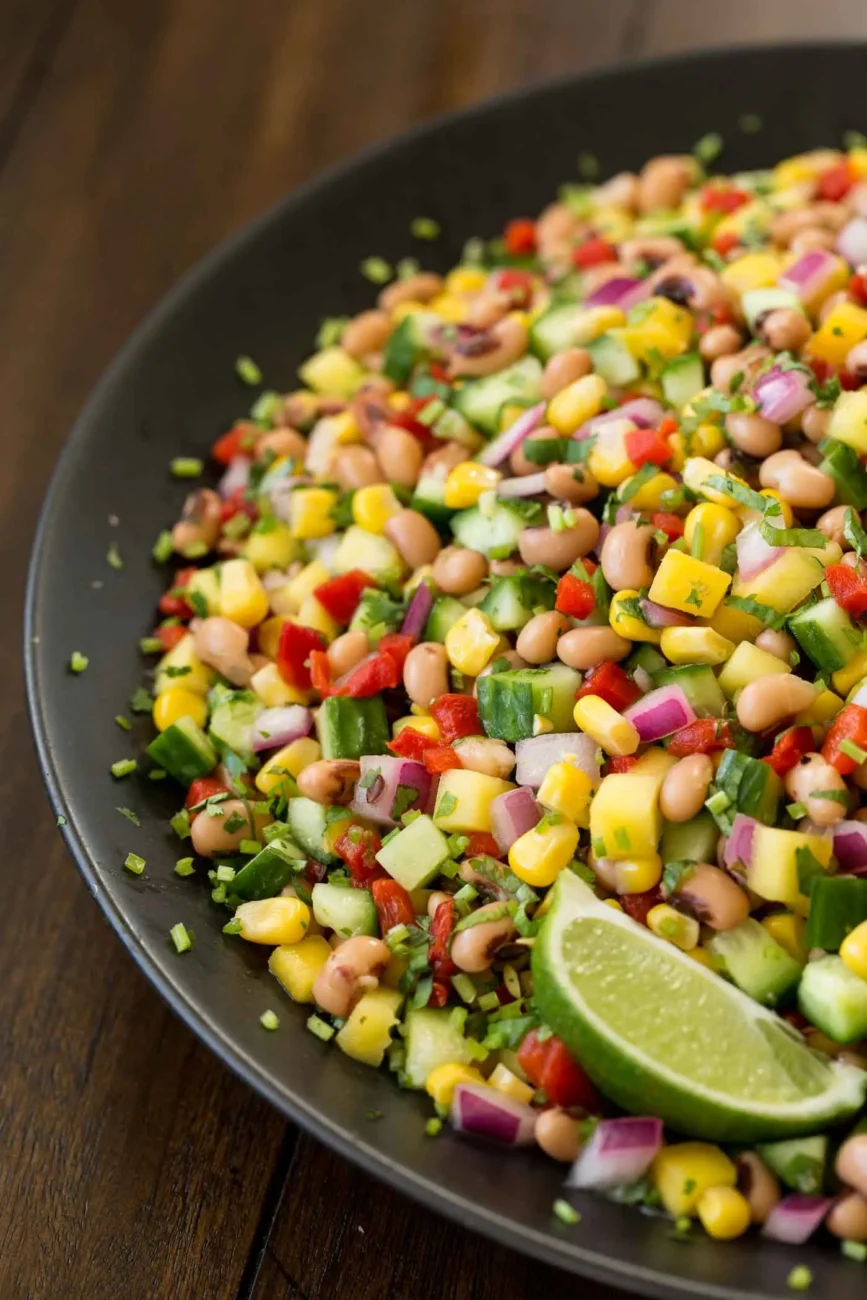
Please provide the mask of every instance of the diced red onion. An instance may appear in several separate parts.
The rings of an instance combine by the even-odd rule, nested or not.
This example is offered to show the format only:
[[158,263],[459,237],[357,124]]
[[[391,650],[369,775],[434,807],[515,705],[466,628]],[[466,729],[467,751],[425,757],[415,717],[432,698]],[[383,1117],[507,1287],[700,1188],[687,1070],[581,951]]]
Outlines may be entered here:
[[753,839],[758,822],[753,818],[739,812],[734,819],[732,831],[726,843],[724,851],[724,862],[727,867],[732,867],[739,862],[745,867],[749,866],[751,862]]
[[298,476],[292,476],[281,478],[268,489],[268,494],[274,515],[283,522],[288,522],[290,518],[290,503],[293,491],[298,486],[308,481],[306,477]]
[[680,611],[671,609],[661,605],[644,597],[639,600],[639,605],[645,621],[651,628],[657,629],[669,627],[681,627],[692,626],[696,623],[693,617]]
[[778,287],[793,291],[801,302],[807,302],[819,293],[839,267],[839,263],[833,254],[823,249],[814,249],[803,254],[784,271],[777,281]]
[[696,715],[681,687],[676,684],[655,689],[626,710],[623,716],[635,726],[642,743],[654,741],[665,737],[696,720]]
[[867,220],[862,216],[856,216],[846,224],[840,232],[837,239],[837,250],[847,261],[851,266],[856,267],[867,261]]
[[638,512],[634,511],[627,505],[621,505],[617,507],[615,521],[618,524],[628,522],[637,517]]
[[[361,774],[350,807],[355,812],[379,824],[391,827],[397,824],[398,817],[393,816],[393,809],[399,786],[416,788],[418,795],[412,803],[400,807],[399,814],[410,811],[428,812],[432,787],[432,778],[423,763],[399,757],[386,755],[363,756],[360,760]],[[366,788],[361,787],[367,778]]]
[[557,762],[567,760],[584,771],[594,781],[598,781],[600,768],[597,758],[597,745],[588,734],[576,732],[549,733],[520,740],[516,745],[517,765],[514,778],[518,785],[538,789],[550,767]]
[[251,462],[247,456],[237,456],[232,459],[218,483],[218,493],[224,499],[228,499],[239,489],[246,488],[249,480],[249,474]]
[[422,580],[415,590],[409,604],[401,626],[401,634],[410,636],[416,641],[420,640],[432,608],[434,599],[432,591],[428,583]]
[[500,435],[483,450],[478,458],[481,463],[494,468],[507,459],[511,454],[540,424],[546,409],[546,403],[542,402],[523,413]]
[[867,824],[853,820],[842,820],[833,827],[833,852],[838,861],[842,873],[859,875],[867,873]]
[[514,498],[534,496],[545,492],[545,472],[541,471],[533,474],[503,480],[497,486],[497,496],[507,498]]
[[495,797],[490,806],[491,830],[500,850],[505,853],[517,839],[537,825],[542,815],[542,811],[528,786],[522,786]]
[[584,302],[584,307],[615,306],[626,311],[649,295],[650,289],[647,281],[632,277],[618,276],[609,279],[599,286],[588,295]]
[[616,420],[627,419],[637,427],[656,427],[665,415],[660,403],[652,398],[641,397],[634,399],[608,411],[603,412],[588,421],[578,429],[574,436],[579,440],[585,440],[596,433],[606,424]]
[[255,752],[281,747],[309,734],[313,723],[313,716],[308,708],[296,704],[265,709],[257,718],[252,728],[252,746]]
[[497,1090],[486,1085],[462,1084],[455,1087],[450,1114],[451,1123],[457,1131],[510,1146],[530,1146],[533,1142],[538,1112],[528,1105],[513,1100]]
[[801,1245],[807,1241],[822,1223],[832,1204],[832,1198],[806,1195],[794,1193],[786,1196],[773,1208],[762,1229],[762,1235],[778,1242]]
[[663,1128],[662,1121],[655,1117],[625,1117],[600,1122],[573,1165],[565,1181],[566,1187],[591,1190],[612,1190],[636,1181],[644,1176],[662,1145]]
[[[741,578],[748,581],[765,570],[784,553],[784,548],[771,546],[762,536],[758,524],[753,521],[740,531],[736,539],[736,549],[738,572]],[[766,521],[773,524],[773,516]]]
[[781,425],[792,419],[815,401],[815,397],[810,388],[805,373],[797,369],[782,370],[779,366],[774,366],[757,381],[753,388],[753,395],[758,404],[761,415],[772,422]]

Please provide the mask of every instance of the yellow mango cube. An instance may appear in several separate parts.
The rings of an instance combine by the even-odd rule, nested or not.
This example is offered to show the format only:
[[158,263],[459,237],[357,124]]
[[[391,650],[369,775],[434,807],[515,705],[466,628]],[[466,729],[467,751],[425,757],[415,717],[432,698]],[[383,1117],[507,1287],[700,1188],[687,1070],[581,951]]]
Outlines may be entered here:
[[764,624],[754,616],[731,606],[724,600],[706,625],[715,632],[735,645],[744,641],[754,642],[764,628]]
[[322,349],[309,358],[299,368],[298,373],[304,384],[316,392],[351,397],[364,380],[365,372],[362,366],[341,347],[335,345]]
[[718,678],[719,684],[728,699],[733,700],[746,685],[762,676],[791,673],[792,667],[771,653],[744,641],[736,647]]
[[828,428],[828,437],[845,443],[854,448],[859,455],[867,455],[867,391],[861,389],[842,392],[837,399],[832,412]]
[[332,951],[326,939],[318,934],[309,934],[295,944],[279,946],[271,953],[268,964],[269,969],[292,1000],[298,1003],[313,1003],[313,984]]
[[398,1022],[398,1012],[403,1000],[403,994],[395,990],[379,987],[363,995],[336,1036],[335,1042],[342,1051],[352,1058],[375,1068],[380,1065],[391,1040],[392,1030]]
[[795,717],[794,721],[796,725],[821,725],[833,719],[843,706],[844,701],[841,697],[830,690],[826,689],[821,692],[810,706]]
[[627,773],[613,773],[605,776],[590,806],[590,828],[593,851],[597,858],[608,858],[616,860],[651,859],[657,857],[657,847],[661,832],[661,816],[659,808],[659,792],[661,781],[658,774],[636,774],[632,771]]
[[653,297],[631,309],[626,327],[612,332],[636,359],[647,362],[652,361],[657,354],[665,359],[671,359],[680,355],[688,349],[693,329],[693,319],[690,312],[665,298]]
[[578,826],[586,829],[589,825],[589,807],[595,785],[584,770],[569,762],[567,756],[563,761],[553,764],[548,770],[539,789],[537,799],[544,808],[562,813]]
[[736,1166],[718,1146],[701,1142],[684,1142],[664,1147],[655,1158],[650,1171],[650,1177],[668,1213],[676,1218],[695,1215],[698,1201],[706,1190],[718,1187],[734,1187],[737,1180]]
[[391,517],[399,513],[402,507],[389,484],[374,484],[357,489],[352,499],[352,511],[354,522],[369,533],[384,534],[386,525]]
[[288,684],[281,678],[275,663],[268,663],[251,676],[250,687],[268,708],[278,707],[294,703],[307,704],[310,698],[309,693]]
[[449,1062],[436,1067],[428,1076],[425,1082],[425,1090],[437,1105],[448,1107],[451,1105],[456,1087],[461,1084],[485,1085],[485,1079],[475,1067],[458,1062]]
[[208,711],[204,696],[183,686],[173,686],[161,691],[155,698],[153,710],[153,721],[159,731],[164,731],[183,717],[189,717],[200,727],[205,727]]
[[735,650],[735,644],[709,627],[670,627],[662,630],[660,645],[661,653],[673,664],[705,664],[714,666],[726,662]]
[[297,778],[301,771],[321,757],[321,748],[318,742],[310,737],[303,737],[291,742],[272,755],[255,776],[255,785],[264,795],[269,795],[283,784],[287,776]]
[[846,666],[832,673],[831,679],[835,691],[842,695],[846,695],[867,673],[867,651],[860,650]]
[[739,597],[751,597],[781,613],[788,613],[804,600],[822,580],[825,563],[834,563],[840,552],[836,544],[829,544],[824,550],[789,547],[765,569],[748,580],[738,577],[732,589],[732,594]]
[[315,559],[306,565],[292,578],[283,585],[271,592],[270,597],[271,610],[276,615],[288,615],[297,614],[305,598],[313,594],[314,589],[328,581],[332,575],[321,560]]
[[514,783],[473,771],[462,769],[453,769],[446,772],[440,777],[433,819],[436,825],[447,834],[480,831],[491,832],[490,805],[497,796],[514,788]]
[[187,583],[188,593],[200,596],[205,603],[206,616],[213,616],[218,615],[220,611],[220,589],[219,564],[209,567],[195,570]]
[[471,608],[456,621],[446,634],[445,646],[449,661],[455,669],[471,677],[477,677],[488,663],[500,643],[500,635],[494,629],[487,615],[477,608]]
[[663,748],[650,746],[641,756],[630,769],[630,775],[650,776],[656,780],[658,788],[660,788],[665,775],[679,760]]
[[780,829],[757,824],[754,831],[750,864],[747,873],[747,882],[750,889],[764,900],[784,903],[805,916],[809,900],[800,888],[797,855],[799,849],[807,848],[827,871],[831,861],[832,841],[821,836]]
[[727,264],[719,274],[725,284],[742,294],[751,290],[775,286],[782,267],[782,261],[779,255],[773,252],[757,252],[746,254]]
[[448,293],[459,296],[473,296],[484,288],[488,277],[485,271],[473,266],[458,266],[448,273],[445,279],[445,288]]
[[293,538],[300,540],[308,540],[328,536],[336,531],[336,525],[331,513],[338,500],[338,494],[330,489],[322,487],[297,488],[292,494],[289,500],[290,527]]
[[721,569],[681,552],[669,550],[665,555],[655,575],[649,593],[650,599],[669,608],[707,618],[713,614],[723,598],[731,582],[731,577]]
[[835,366],[842,366],[849,351],[857,344],[867,338],[867,310],[849,301],[844,301],[833,307],[809,343],[809,353]]
[[297,558],[298,546],[289,529],[285,525],[268,518],[265,529],[255,525],[243,545],[243,555],[261,575],[271,569],[285,569]]
[[163,656],[157,664],[153,689],[156,696],[181,683],[185,691],[203,696],[207,694],[216,676],[214,670],[204,664],[195,653],[193,634],[187,634]]

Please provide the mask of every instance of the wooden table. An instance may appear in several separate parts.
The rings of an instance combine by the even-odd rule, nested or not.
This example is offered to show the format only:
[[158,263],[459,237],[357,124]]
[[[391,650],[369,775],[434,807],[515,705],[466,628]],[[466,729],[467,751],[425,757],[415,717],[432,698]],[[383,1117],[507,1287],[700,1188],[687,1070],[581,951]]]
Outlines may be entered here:
[[[113,352],[147,309],[205,250],[304,178],[413,122],[515,86],[637,54],[740,40],[867,35],[867,11],[858,0],[500,0],[8,0],[0,9],[0,383],[4,469],[0,477],[0,627],[0,679],[3,689],[3,855],[0,924],[0,1297],[18,1298],[199,1297],[253,1300],[515,1298],[542,1291],[554,1300],[575,1294],[576,1281],[496,1247],[398,1197],[294,1129],[220,1065],[162,1005],[109,930],[71,865],[49,813],[29,741],[19,671],[20,601],[32,529],[47,478],[71,420]],[[601,1298],[603,1289],[584,1284],[581,1294]]]

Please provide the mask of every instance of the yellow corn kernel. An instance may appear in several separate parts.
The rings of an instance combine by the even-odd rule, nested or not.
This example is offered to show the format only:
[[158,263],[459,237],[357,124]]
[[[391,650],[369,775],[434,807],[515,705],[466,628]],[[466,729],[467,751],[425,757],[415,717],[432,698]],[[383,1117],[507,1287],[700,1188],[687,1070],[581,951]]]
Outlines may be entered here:
[[594,230],[602,237],[612,243],[621,243],[630,236],[634,227],[634,222],[630,214],[626,213],[623,208],[612,205],[602,205],[594,209],[592,220]]
[[629,859],[617,862],[616,867],[617,893],[631,895],[629,894],[643,893],[656,887],[662,878],[663,866],[661,858],[657,855],[649,858]]
[[669,608],[703,617],[711,617],[725,594],[731,582],[731,577],[721,569],[678,551],[668,550],[664,556],[651,585],[649,593],[650,599]]
[[726,662],[735,650],[735,644],[708,627],[670,627],[662,630],[660,645],[661,653],[673,664],[705,664],[713,666]]
[[297,616],[297,622],[316,631],[320,632],[327,641],[333,641],[344,630],[318,601],[315,596],[311,595],[305,598],[300,607]]
[[609,898],[602,900],[605,905],[613,909],[621,912],[625,911],[622,905],[616,898]]
[[467,460],[452,468],[446,480],[444,490],[444,503],[447,508],[461,509],[475,506],[483,493],[495,490],[502,477],[499,471],[477,462]]
[[573,434],[581,425],[599,413],[603,399],[607,394],[607,385],[599,375],[591,374],[576,380],[558,393],[549,401],[547,409],[547,423],[564,435]]
[[647,915],[647,927],[658,937],[665,939],[684,951],[689,951],[697,946],[700,935],[700,927],[698,921],[668,905],[663,903],[651,908]]
[[391,318],[394,322],[398,322],[406,316],[427,309],[425,304],[416,300],[409,300],[397,304],[391,311]]
[[276,659],[280,637],[283,625],[291,620],[286,616],[281,615],[268,618],[257,628],[258,647],[260,653],[271,659]]
[[533,887],[545,887],[551,884],[572,859],[578,844],[579,830],[574,824],[560,814],[548,814],[535,828],[527,832],[513,843],[509,851],[509,865],[516,876]]
[[367,531],[379,535],[384,534],[387,522],[403,508],[389,484],[375,484],[357,489],[352,499],[352,511],[354,522]]
[[448,323],[459,324],[466,318],[468,305],[464,299],[455,295],[445,293],[439,295],[428,304],[427,309],[436,313]]
[[736,1188],[725,1186],[707,1189],[697,1201],[696,1210],[700,1221],[710,1237],[717,1240],[731,1240],[743,1235],[751,1224],[751,1210],[748,1201]]
[[626,453],[625,436],[635,428],[629,419],[617,419],[604,424],[600,429],[593,447],[588,458],[588,469],[599,484],[606,487],[618,487],[636,472],[636,467]]
[[735,541],[741,527],[737,514],[721,505],[710,503],[701,503],[691,509],[684,522],[684,538],[690,553],[709,564],[718,565],[726,547]]
[[691,313],[664,298],[653,297],[629,311],[627,327],[611,332],[630,352],[638,360],[649,363],[661,356],[665,361],[677,357],[687,350],[693,328],[693,318]]
[[675,1218],[695,1214],[698,1201],[704,1192],[714,1187],[735,1187],[737,1172],[734,1164],[718,1146],[701,1142],[684,1142],[664,1147],[655,1158],[650,1171],[650,1176],[667,1212]]
[[709,969],[716,969],[715,964],[711,955],[708,950],[700,946],[690,949],[688,954],[692,959]]
[[408,727],[434,740],[440,740],[440,731],[434,717],[413,715],[397,719],[393,725],[393,736],[397,736],[402,731]]
[[855,146],[848,151],[848,160],[850,172],[856,179],[864,179],[867,175],[867,149],[863,146]]
[[714,457],[725,445],[725,438],[721,428],[709,422],[701,423],[688,437],[676,431],[668,440],[673,453],[672,466],[677,471],[683,471],[688,459],[702,457]]
[[594,785],[587,773],[570,762],[566,760],[553,764],[548,770],[538,791],[538,801],[546,808],[565,815],[578,826],[584,828],[589,827],[589,807]]
[[750,290],[771,287],[775,285],[782,269],[782,261],[778,254],[766,252],[758,252],[745,255],[727,264],[719,274],[725,284],[742,294]]
[[159,731],[164,731],[183,717],[190,717],[199,727],[203,727],[207,719],[207,704],[202,695],[178,685],[161,691],[155,698],[153,709],[153,721]]
[[336,525],[331,513],[338,499],[337,493],[329,489],[321,487],[297,488],[292,494],[289,501],[290,525],[292,536],[300,540],[314,539],[328,536],[336,530]]
[[[193,635],[188,633],[170,650],[161,658],[156,667],[153,691],[155,696],[172,687],[177,686],[181,678],[184,691],[206,696],[216,676],[213,669],[203,663],[195,653]],[[182,672],[170,670],[186,670]]]
[[613,773],[604,777],[591,803],[590,814],[591,843],[596,857],[622,861],[644,858],[653,859],[656,855],[661,832],[661,818],[659,806],[659,793],[662,779],[658,771],[637,774],[632,771],[626,773]]
[[626,756],[635,753],[640,743],[639,733],[633,724],[616,711],[607,701],[598,696],[588,695],[576,701],[573,711],[573,717],[578,727],[590,736],[608,754],[614,756]]
[[867,981],[867,921],[860,924],[846,936],[841,945],[839,955],[849,970],[861,978]]
[[317,740],[309,737],[303,737],[291,742],[272,755],[256,775],[255,780],[256,788],[267,796],[283,783],[287,775],[296,778],[302,770],[321,757],[321,748]]
[[268,527],[264,530],[260,530],[258,525],[254,527],[245,542],[243,548],[243,556],[250,561],[258,573],[263,573],[271,569],[284,569],[295,560],[297,553],[297,544],[287,527],[283,524],[268,520]]
[[644,620],[624,607],[625,602],[637,601],[639,597],[638,591],[631,589],[623,589],[612,596],[609,609],[609,622],[612,629],[627,640],[659,644],[661,639],[661,630],[650,627]]
[[843,699],[832,691],[825,688],[816,698],[812,704],[794,718],[795,725],[820,725],[829,721],[843,708]]
[[[637,510],[659,510],[663,508],[663,494],[675,490],[678,486],[677,481],[670,475],[664,472],[659,472],[643,483],[629,500],[630,508]],[[629,479],[623,488],[628,488]]]
[[268,595],[258,575],[249,560],[237,558],[228,560],[222,566],[221,574],[220,605],[221,614],[244,628],[251,628],[259,624],[267,617],[269,610]]
[[451,1105],[455,1089],[460,1084],[484,1085],[485,1080],[477,1068],[460,1063],[450,1062],[436,1067],[428,1076],[425,1082],[425,1090],[437,1105],[447,1107]]
[[309,699],[309,693],[287,684],[280,676],[275,663],[270,663],[265,665],[251,677],[250,686],[263,703],[270,708],[294,703],[307,704]]
[[273,945],[295,944],[305,937],[310,923],[310,909],[301,899],[290,897],[278,896],[243,903],[236,909],[235,919],[240,922],[240,936],[250,942]]
[[480,292],[485,287],[488,276],[486,271],[470,266],[458,266],[448,273],[445,279],[445,288],[448,294],[460,296],[472,296]]
[[470,677],[477,677],[490,660],[500,641],[499,635],[493,628],[488,616],[476,608],[471,608],[451,627],[446,635],[445,646],[449,661],[454,668]]
[[839,695],[844,696],[867,674],[867,650],[861,650],[853,658],[848,665],[831,674],[831,679],[834,689]]
[[778,912],[765,917],[760,923],[779,945],[797,961],[806,964],[808,957],[808,951],[805,944],[806,930],[806,923],[803,918],[790,912]]
[[529,1104],[534,1094],[534,1089],[522,1080],[500,1061],[492,1072],[487,1081],[488,1085],[515,1101],[525,1104]]
[[269,969],[292,1000],[299,1003],[313,1003],[313,984],[332,951],[327,941],[319,934],[309,934],[294,944],[277,947],[271,954],[268,963]]

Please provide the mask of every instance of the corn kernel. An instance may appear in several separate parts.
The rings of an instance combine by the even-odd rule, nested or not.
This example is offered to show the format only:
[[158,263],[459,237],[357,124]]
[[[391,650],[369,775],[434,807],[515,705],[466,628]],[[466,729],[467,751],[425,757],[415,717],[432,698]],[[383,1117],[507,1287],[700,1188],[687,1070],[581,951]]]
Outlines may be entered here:
[[707,1189],[701,1196],[696,1205],[698,1217],[709,1236],[717,1240],[731,1240],[740,1236],[747,1230],[751,1222],[751,1212],[749,1203],[739,1191],[732,1187],[722,1186]]
[[661,630],[652,627],[641,618],[624,607],[625,603],[639,600],[639,591],[631,589],[625,589],[614,594],[611,599],[609,611],[609,622],[612,629],[625,639],[659,645],[661,638]]
[[445,646],[449,661],[454,668],[470,677],[477,677],[490,660],[500,641],[499,635],[493,628],[488,616],[476,608],[471,608],[451,627],[446,635]]
[[578,828],[560,814],[548,814],[535,828],[527,832],[514,842],[509,850],[509,865],[516,876],[533,887],[546,887],[552,883],[573,857],[578,844],[579,836]]
[[269,611],[268,595],[258,575],[249,560],[237,558],[228,560],[223,564],[221,572],[220,605],[221,615],[248,629],[254,627],[265,619]]
[[859,650],[847,666],[832,673],[831,678],[834,689],[839,695],[844,696],[867,674],[867,650]]
[[466,318],[468,305],[464,299],[455,295],[444,293],[439,295],[429,303],[427,309],[437,314],[449,324],[459,324]]
[[698,946],[688,951],[688,956],[703,966],[709,969],[716,969],[714,961],[708,950],[700,946]]
[[656,887],[662,878],[663,865],[660,856],[638,859],[624,860],[617,862],[615,870],[618,894],[632,894],[643,893]]
[[664,1147],[655,1158],[651,1167],[650,1176],[667,1212],[675,1218],[695,1214],[697,1203],[704,1192],[714,1187],[735,1187],[737,1172],[733,1163],[718,1146],[701,1142],[684,1142]]
[[295,944],[277,947],[271,954],[268,964],[269,969],[293,1001],[300,1003],[313,1003],[313,984],[332,951],[327,941],[319,934],[309,934]]
[[737,514],[721,505],[710,503],[701,503],[691,509],[684,522],[684,537],[691,554],[709,564],[718,565],[726,547],[735,541],[741,527]]
[[807,963],[808,953],[805,942],[806,934],[806,921],[790,911],[770,914],[761,921],[762,925],[775,941],[792,957],[803,964]]
[[263,573],[271,569],[285,569],[295,560],[298,548],[295,540],[286,525],[269,521],[273,525],[266,531],[261,531],[255,526],[243,545],[243,556],[250,561],[258,573]]
[[654,511],[663,509],[663,494],[677,489],[678,483],[672,476],[665,472],[661,472],[654,475],[639,486],[637,491],[629,498],[630,508],[637,510],[649,510]]
[[484,1084],[485,1080],[477,1068],[460,1063],[449,1062],[436,1067],[428,1076],[425,1082],[425,1090],[437,1105],[447,1107],[451,1105],[456,1087],[460,1084]]
[[276,659],[280,637],[283,625],[291,620],[286,616],[281,615],[268,618],[257,629],[258,648],[260,653],[272,660]]
[[307,736],[291,742],[272,755],[255,776],[255,785],[263,794],[268,795],[283,784],[287,775],[295,779],[303,769],[321,757],[321,748],[317,741]]
[[735,645],[729,640],[707,627],[670,627],[662,630],[660,645],[661,653],[673,664],[705,664],[713,666],[726,662],[735,650]]
[[636,467],[626,453],[626,435],[634,429],[631,421],[624,419],[610,420],[600,428],[588,459],[588,468],[595,479],[600,485],[611,488],[618,487],[636,472]]
[[575,381],[559,392],[549,401],[547,409],[547,422],[563,435],[572,434],[582,425],[597,414],[601,408],[602,400],[607,394],[607,385],[599,375],[589,374]]
[[867,922],[862,922],[847,935],[840,947],[839,954],[848,969],[861,978],[867,981]]
[[337,528],[331,513],[338,500],[337,492],[321,487],[297,488],[289,499],[290,528],[293,537],[300,540],[315,539],[331,535]]
[[475,267],[467,266],[458,266],[448,273],[445,279],[445,289],[450,295],[465,296],[472,296],[483,290],[487,282],[487,273]]
[[190,717],[199,727],[203,727],[207,719],[207,704],[202,695],[179,686],[174,686],[161,691],[155,698],[153,709],[153,721],[159,731],[164,731],[183,717]]
[[367,531],[379,535],[384,534],[386,523],[403,508],[389,484],[375,484],[358,489],[352,499],[352,511],[354,522]]
[[538,800],[544,807],[563,814],[580,827],[585,828],[589,827],[589,808],[594,786],[586,772],[568,761],[568,756],[566,760],[553,764],[548,770],[538,791]]
[[616,711],[608,702],[599,696],[589,695],[576,701],[573,711],[573,717],[578,727],[590,736],[607,753],[613,756],[625,756],[635,753],[640,743],[639,733],[633,724]]
[[310,698],[309,693],[287,684],[280,676],[275,663],[268,663],[251,676],[250,686],[262,702],[269,708],[278,707],[294,703],[307,704]]
[[530,1104],[535,1090],[516,1075],[501,1062],[499,1062],[487,1080],[488,1085],[515,1101],[524,1104]]
[[652,582],[649,593],[650,599],[668,608],[703,617],[711,617],[725,594],[731,582],[731,576],[715,566],[673,550],[669,550],[665,554]]
[[444,489],[444,505],[452,509],[462,509],[476,505],[481,495],[486,492],[495,490],[502,477],[499,471],[477,462],[467,460],[454,467],[447,477]]
[[665,939],[684,951],[689,951],[697,946],[700,935],[700,927],[697,920],[680,912],[667,904],[659,904],[648,911],[646,923],[649,929],[658,937]]
[[441,735],[438,725],[433,717],[427,716],[414,715],[397,719],[393,725],[393,736],[397,736],[402,731],[408,727],[434,740],[439,740]]
[[310,911],[307,905],[298,898],[278,896],[243,903],[236,909],[235,919],[240,922],[240,936],[250,942],[273,945],[295,944],[305,937],[310,921]]

